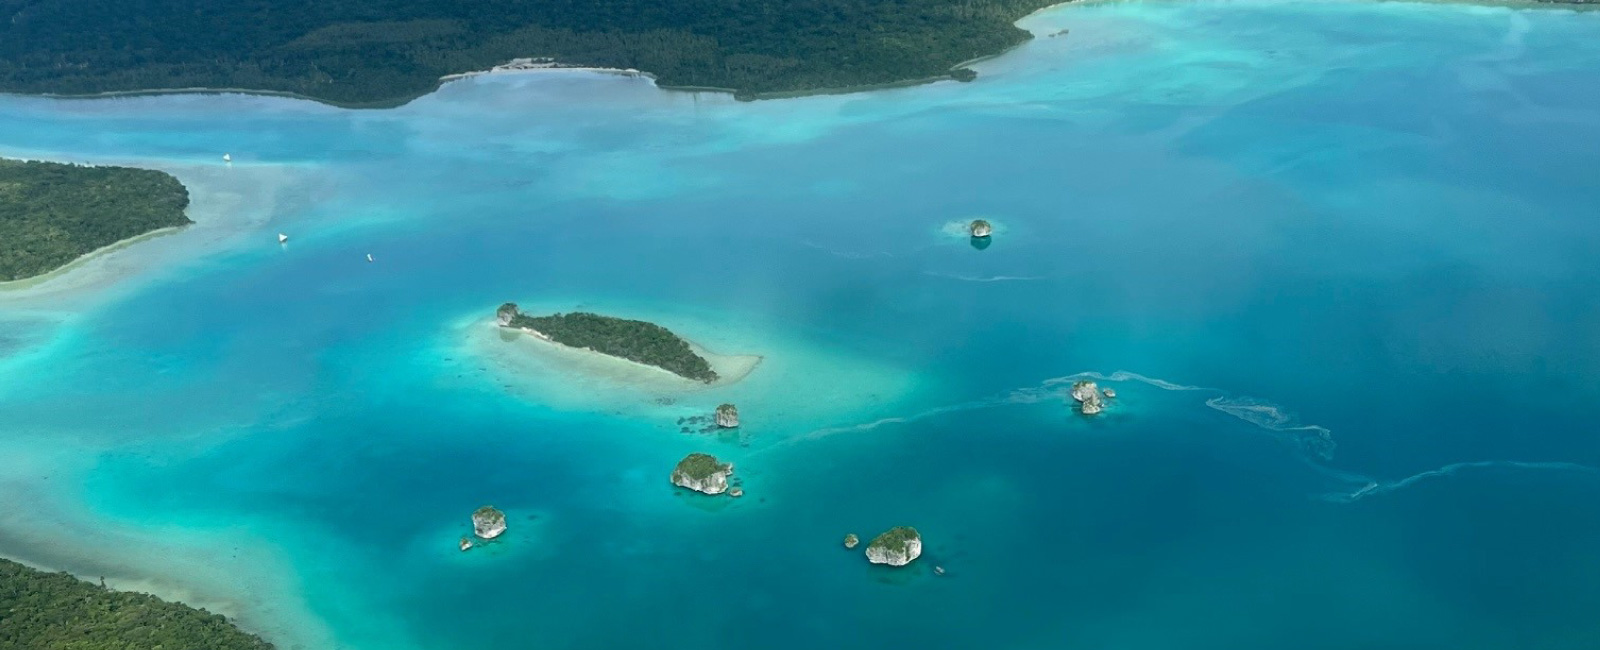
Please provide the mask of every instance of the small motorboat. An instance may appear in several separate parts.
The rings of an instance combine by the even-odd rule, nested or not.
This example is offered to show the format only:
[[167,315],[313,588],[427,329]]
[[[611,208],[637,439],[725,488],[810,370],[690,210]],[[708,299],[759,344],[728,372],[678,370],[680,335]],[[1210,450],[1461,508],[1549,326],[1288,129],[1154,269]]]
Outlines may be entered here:
[[934,566],[933,570],[935,574],[941,576],[945,575],[945,569],[941,566]]
[[374,261],[373,255],[369,253],[369,254],[366,255],[366,258],[369,263]]

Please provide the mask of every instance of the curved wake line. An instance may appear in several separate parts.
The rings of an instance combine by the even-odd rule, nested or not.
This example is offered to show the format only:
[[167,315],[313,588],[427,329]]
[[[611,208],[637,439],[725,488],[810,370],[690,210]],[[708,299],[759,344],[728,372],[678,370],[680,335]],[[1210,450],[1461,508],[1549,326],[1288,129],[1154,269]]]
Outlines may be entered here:
[[1385,481],[1361,474],[1340,470],[1329,465],[1335,445],[1331,430],[1320,425],[1299,423],[1282,407],[1258,398],[1230,395],[1220,389],[1183,384],[1121,370],[1108,374],[1089,371],[1045,379],[1036,386],[1015,389],[989,398],[938,407],[905,416],[887,417],[856,425],[817,429],[764,449],[760,453],[792,444],[847,433],[865,432],[888,426],[904,425],[951,413],[1016,405],[1038,404],[1050,400],[1066,400],[1071,384],[1083,380],[1110,382],[1136,382],[1166,391],[1219,393],[1203,401],[1205,406],[1278,435],[1281,440],[1292,442],[1296,457],[1318,474],[1346,487],[1320,495],[1323,500],[1338,503],[1352,503],[1368,497],[1390,493],[1430,479],[1452,477],[1461,472],[1494,469],[1572,472],[1600,479],[1600,467],[1567,462],[1534,462],[1503,460],[1459,462],[1396,480]]
[[894,253],[886,251],[871,251],[861,252],[837,250],[808,240],[803,240],[798,243],[804,246],[818,250],[834,256],[846,259],[868,259],[894,257]]
[[1041,383],[1045,386],[1050,386],[1090,379],[1098,381],[1136,381],[1168,391],[1199,391],[1218,390],[1197,386],[1183,385],[1160,379],[1148,377],[1137,373],[1119,370],[1108,375],[1096,372],[1088,371],[1065,376],[1047,379]]
[[984,276],[964,275],[931,271],[925,271],[924,274],[930,276],[963,281],[984,283],[1014,281],[1032,281],[1045,280],[1048,276],[1010,276],[1006,275]]
[[1351,503],[1367,497],[1389,493],[1429,479],[1452,477],[1464,470],[1505,469],[1572,472],[1600,479],[1600,468],[1569,462],[1531,462],[1499,460],[1493,461],[1461,462],[1422,472],[1399,480],[1386,482],[1370,480],[1361,488],[1349,493],[1333,493],[1322,496],[1326,500],[1343,503]]

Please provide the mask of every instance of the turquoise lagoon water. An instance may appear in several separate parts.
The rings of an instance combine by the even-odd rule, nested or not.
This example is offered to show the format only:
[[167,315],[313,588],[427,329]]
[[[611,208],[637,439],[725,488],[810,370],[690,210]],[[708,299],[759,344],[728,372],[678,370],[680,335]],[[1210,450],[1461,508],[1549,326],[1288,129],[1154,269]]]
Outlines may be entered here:
[[[66,160],[139,163],[172,170],[196,189],[195,215],[220,235],[168,237],[117,253],[118,283],[0,302],[1,553],[224,609],[289,648],[1595,648],[1600,634],[1600,263],[1600,13],[1423,4],[1244,1],[1094,4],[1053,9],[1023,22],[1044,37],[982,66],[978,82],[756,103],[655,89],[646,79],[582,72],[484,76],[457,82],[397,110],[349,111],[281,98],[217,95],[78,100],[0,97],[0,153]],[[765,356],[745,382],[704,390],[627,384],[530,365],[515,373],[479,320],[504,301],[657,319],[720,353]],[[696,449],[734,460],[749,494],[737,501],[679,494],[665,482],[672,463]],[[872,567],[838,541],[902,523],[922,530],[928,553],[906,570]],[[1107,414],[1084,420],[1063,404],[1062,391],[1080,373],[1097,373],[1122,394]],[[454,550],[472,509],[487,502],[509,511],[508,538],[464,554]],[[735,400],[746,422],[736,434],[682,433],[677,422]],[[996,242],[979,251],[950,226],[980,215],[998,223]]]

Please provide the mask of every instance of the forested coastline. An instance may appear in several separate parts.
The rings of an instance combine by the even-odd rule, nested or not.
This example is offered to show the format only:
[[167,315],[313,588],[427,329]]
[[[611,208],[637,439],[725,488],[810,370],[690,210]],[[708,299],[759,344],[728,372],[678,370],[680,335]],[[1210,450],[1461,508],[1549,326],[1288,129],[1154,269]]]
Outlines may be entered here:
[[63,94],[198,88],[239,89],[291,93],[342,105],[394,105],[433,90],[443,75],[486,69],[518,57],[551,57],[565,64],[636,69],[654,74],[663,86],[727,88],[742,97],[891,83],[943,76],[970,80],[972,72],[952,69],[962,62],[1000,52],[1029,38],[1013,22],[1053,0],[743,0],[502,0],[468,3],[445,0],[257,0],[185,2],[174,0],[64,0],[48,3],[0,0],[0,91]]
[[709,383],[720,378],[706,359],[694,352],[688,342],[664,327],[644,321],[617,318],[585,312],[576,312],[535,317],[516,313],[515,304],[508,304],[501,309],[511,308],[507,326],[532,330],[554,342],[576,348],[585,349],[660,368],[686,378]]
[[0,159],[0,282],[20,280],[48,273],[104,246],[156,230],[191,224],[185,213],[189,200],[187,189],[175,177],[157,170]]
[[272,650],[274,645],[240,630],[221,615],[162,600],[147,594],[112,590],[65,574],[41,571],[0,558],[0,650],[122,650],[131,648],[185,650]]

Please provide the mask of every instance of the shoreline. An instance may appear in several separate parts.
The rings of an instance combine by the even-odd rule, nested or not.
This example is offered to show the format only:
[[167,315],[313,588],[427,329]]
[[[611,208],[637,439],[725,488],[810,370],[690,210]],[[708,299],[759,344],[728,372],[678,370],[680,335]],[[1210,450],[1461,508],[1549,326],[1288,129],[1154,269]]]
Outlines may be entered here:
[[142,527],[99,516],[73,498],[50,494],[35,473],[48,467],[51,475],[62,477],[93,471],[91,465],[61,461],[62,450],[29,451],[27,442],[17,440],[0,449],[19,464],[0,471],[0,498],[22,505],[0,515],[0,556],[40,571],[64,573],[95,584],[102,578],[109,589],[147,594],[166,601],[224,616],[235,628],[274,643],[279,650],[322,650],[339,647],[336,636],[298,594],[298,574],[283,552],[268,540],[239,529],[212,528],[197,536],[170,533],[161,527]]
[[64,265],[41,274],[20,279],[0,282],[0,298],[4,297],[6,293],[26,290],[72,272],[100,256],[110,254],[127,247],[149,240],[180,233],[196,224],[192,223],[184,226],[171,226],[150,231],[111,243],[78,256]]
[[[71,312],[123,292],[171,270],[233,249],[252,233],[265,227],[295,195],[285,193],[291,188],[316,183],[316,179],[304,175],[302,168],[292,165],[216,165],[169,160],[117,158],[97,161],[93,164],[128,166],[159,170],[176,176],[190,194],[190,203],[185,212],[192,223],[147,232],[83,254],[67,264],[42,275],[0,283],[0,307],[13,308],[41,307],[58,312]],[[0,150],[6,157],[74,162],[69,156],[35,152],[18,153]]]
[[[749,377],[766,358],[762,355],[729,355],[717,354],[688,338],[680,336],[689,346],[692,352],[705,359],[720,378],[712,382],[704,382],[682,376],[660,367],[585,348],[578,348],[555,341],[548,336],[526,327],[518,328],[500,326],[490,318],[483,323],[501,334],[500,340],[505,341],[504,334],[510,333],[519,341],[528,342],[539,348],[561,355],[613,365],[620,370],[625,368],[633,372],[620,372],[603,378],[624,385],[635,385],[643,389],[642,384],[661,379],[683,384],[682,388],[692,391],[731,386]],[[630,381],[629,373],[635,375],[640,381]]]
[[49,573],[66,573],[75,579],[94,584],[102,581],[106,588],[116,592],[145,594],[166,602],[222,616],[234,627],[242,632],[255,636],[282,648],[314,648],[307,642],[296,642],[283,633],[281,629],[292,629],[289,625],[276,626],[260,625],[249,616],[242,616],[225,601],[200,597],[195,592],[179,586],[178,582],[170,579],[162,580],[159,576],[139,577],[120,575],[111,570],[104,575],[90,575],[14,552],[5,542],[0,542],[0,557],[38,571]]
[[[747,93],[735,88],[708,86],[660,84],[657,76],[647,70],[627,69],[555,62],[546,67],[509,68],[517,59],[485,69],[446,74],[440,77],[429,87],[419,92],[378,100],[355,102],[334,100],[290,91],[228,87],[207,87],[159,88],[105,91],[89,93],[38,93],[11,91],[0,92],[0,96],[70,100],[78,100],[169,95],[221,95],[234,94],[303,100],[339,109],[354,110],[381,110],[399,108],[439,91],[445,84],[478,76],[548,71],[552,70],[590,72],[649,78],[659,90],[691,93],[714,92],[728,95],[741,102],[803,98],[817,96],[841,95],[918,86],[943,81],[972,82],[957,78],[955,73],[972,65],[1000,57],[1040,37],[1019,24],[1037,14],[1067,5],[1104,3],[1113,0],[1067,0],[1028,12],[1011,22],[1029,35],[1025,39],[994,53],[982,55],[953,64],[944,73],[868,84]],[[1370,0],[1385,3],[1439,4],[1576,11],[1600,11],[1600,0]]]

